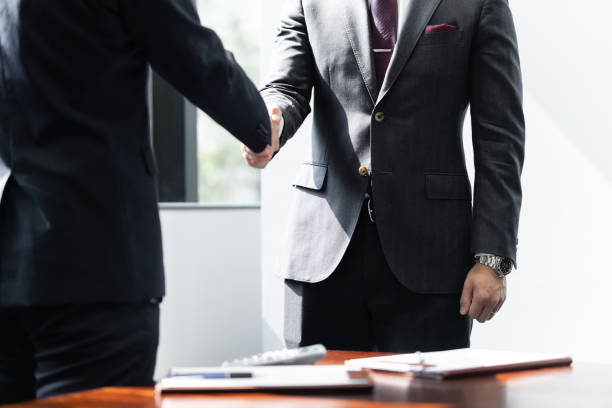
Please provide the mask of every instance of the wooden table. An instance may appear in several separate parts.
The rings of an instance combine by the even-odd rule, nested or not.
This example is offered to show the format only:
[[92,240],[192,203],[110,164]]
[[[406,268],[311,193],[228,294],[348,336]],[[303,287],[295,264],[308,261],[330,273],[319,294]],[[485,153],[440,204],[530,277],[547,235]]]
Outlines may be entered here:
[[[270,408],[291,408],[314,407],[318,408],[405,407],[488,407],[554,408],[563,407],[612,407],[612,366],[588,364],[576,364],[570,367],[543,369],[443,381],[420,379],[387,374],[375,374],[375,386],[373,392],[327,393],[218,393],[212,394],[159,396],[150,388],[107,388],[40,400],[13,406],[21,408],[193,408],[239,408],[243,407]],[[327,364],[338,364],[347,359],[382,355],[378,353],[331,352],[322,363]]]

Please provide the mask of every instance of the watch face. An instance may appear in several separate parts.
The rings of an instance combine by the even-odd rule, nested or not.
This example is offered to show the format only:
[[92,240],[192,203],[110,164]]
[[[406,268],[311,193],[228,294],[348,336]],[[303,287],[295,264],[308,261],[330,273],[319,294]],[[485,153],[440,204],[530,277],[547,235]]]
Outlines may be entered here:
[[503,258],[500,264],[500,268],[501,272],[505,274],[509,274],[511,270],[512,266],[511,260],[507,258]]

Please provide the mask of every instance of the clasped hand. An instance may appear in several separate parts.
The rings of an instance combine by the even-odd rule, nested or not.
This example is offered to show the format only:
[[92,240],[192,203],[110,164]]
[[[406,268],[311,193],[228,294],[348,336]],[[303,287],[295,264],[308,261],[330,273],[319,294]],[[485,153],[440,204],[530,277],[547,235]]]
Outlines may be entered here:
[[279,134],[282,115],[281,109],[275,105],[268,105],[268,109],[271,125],[271,145],[267,145],[265,149],[262,152],[256,153],[243,144],[241,146],[242,155],[245,160],[250,166],[258,169],[262,169],[266,167],[280,147],[279,142]]

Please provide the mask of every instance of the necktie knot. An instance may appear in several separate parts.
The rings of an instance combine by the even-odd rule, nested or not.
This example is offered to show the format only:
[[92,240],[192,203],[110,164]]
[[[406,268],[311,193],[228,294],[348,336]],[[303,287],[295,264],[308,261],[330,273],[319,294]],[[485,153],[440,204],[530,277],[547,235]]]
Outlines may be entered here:
[[397,0],[371,0],[371,14],[373,23],[372,28],[373,45],[377,48],[393,47],[395,45],[397,38],[397,21],[398,17]]

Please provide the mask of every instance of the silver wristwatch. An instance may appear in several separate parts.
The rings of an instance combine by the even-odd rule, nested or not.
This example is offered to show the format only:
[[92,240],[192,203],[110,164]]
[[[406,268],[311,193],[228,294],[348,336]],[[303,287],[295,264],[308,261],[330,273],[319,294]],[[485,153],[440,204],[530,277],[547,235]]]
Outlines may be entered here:
[[476,262],[477,262],[490,267],[495,271],[498,277],[502,278],[506,276],[511,272],[512,268],[512,261],[508,258],[492,255],[480,255],[475,258]]

